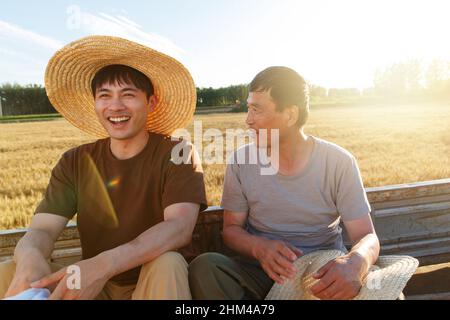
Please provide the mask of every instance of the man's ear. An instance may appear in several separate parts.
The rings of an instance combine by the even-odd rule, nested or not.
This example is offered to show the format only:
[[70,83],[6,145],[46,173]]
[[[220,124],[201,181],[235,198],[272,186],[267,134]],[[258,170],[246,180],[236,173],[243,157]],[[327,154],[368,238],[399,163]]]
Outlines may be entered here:
[[288,106],[290,107],[285,108],[285,110],[288,120],[287,124],[289,127],[293,126],[297,123],[299,116],[299,110],[298,106],[294,105]]
[[148,103],[147,105],[149,109],[149,112],[153,112],[158,101],[157,97],[154,94],[152,95],[148,98]]

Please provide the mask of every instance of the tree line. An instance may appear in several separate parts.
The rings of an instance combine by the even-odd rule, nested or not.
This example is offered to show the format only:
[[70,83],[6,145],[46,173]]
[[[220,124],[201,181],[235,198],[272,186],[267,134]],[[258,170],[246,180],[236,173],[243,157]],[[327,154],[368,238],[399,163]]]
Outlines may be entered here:
[[427,68],[423,67],[421,62],[417,60],[411,60],[409,61],[396,63],[391,65],[384,69],[379,69],[375,72],[374,79],[374,86],[369,93],[376,96],[393,97],[424,97],[441,100],[443,99],[447,100],[450,99],[450,61],[434,60],[429,64]]
[[36,84],[32,85],[23,86],[16,84],[5,84],[0,87],[0,102],[2,109],[2,116],[16,115],[39,114],[45,114],[56,113],[56,111],[51,104],[46,94],[45,89],[41,86]]
[[[338,99],[357,99],[362,97],[367,101],[371,99],[393,99],[421,98],[450,101],[450,61],[433,60],[426,68],[418,60],[412,60],[392,64],[383,69],[376,70],[372,87],[363,89],[353,88],[327,88],[310,83],[310,94],[312,102],[340,101]],[[14,115],[39,114],[55,113],[57,111],[52,106],[45,92],[45,88],[39,85],[31,85],[23,86],[16,84],[2,84],[0,88],[1,110],[3,116]],[[197,88],[197,108],[234,105],[238,107],[234,111],[244,111],[249,89],[246,84],[217,88]]]

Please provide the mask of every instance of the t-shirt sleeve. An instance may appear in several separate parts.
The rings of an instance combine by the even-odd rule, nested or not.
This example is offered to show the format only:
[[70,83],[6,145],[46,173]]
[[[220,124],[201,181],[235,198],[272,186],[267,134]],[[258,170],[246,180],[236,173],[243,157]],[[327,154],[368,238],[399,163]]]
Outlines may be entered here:
[[69,151],[63,154],[63,155],[51,172],[50,180],[43,199],[37,207],[34,214],[43,213],[47,213],[59,215],[71,219],[77,211],[77,201],[75,189],[73,163],[73,152]]
[[233,163],[229,163],[226,168],[221,204],[223,208],[230,211],[239,212],[248,212],[249,209],[247,199],[244,193],[242,184],[240,178],[239,172],[239,168],[238,164]]
[[344,222],[362,218],[370,214],[370,206],[363,184],[359,169],[355,158],[353,156],[345,162],[342,169],[342,173],[339,178],[337,193],[337,208]]
[[206,192],[205,190],[203,170],[198,154],[194,146],[190,143],[183,146],[183,157],[188,157],[190,161],[183,160],[181,163],[175,163],[172,159],[168,160],[168,166],[166,171],[165,182],[163,189],[162,200],[163,209],[173,204],[185,202],[196,203],[200,204],[200,211],[206,210],[207,206]]

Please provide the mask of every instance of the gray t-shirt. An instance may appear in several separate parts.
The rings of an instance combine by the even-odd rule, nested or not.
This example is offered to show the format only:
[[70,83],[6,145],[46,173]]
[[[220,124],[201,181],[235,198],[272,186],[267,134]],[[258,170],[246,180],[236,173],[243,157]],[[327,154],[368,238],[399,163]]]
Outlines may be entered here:
[[[304,254],[319,249],[336,249],[345,250],[339,225],[341,216],[344,221],[350,221],[370,215],[370,207],[355,158],[346,150],[330,142],[311,136],[314,143],[312,154],[305,168],[296,176],[285,176],[280,174],[270,175],[261,175],[261,164],[243,164],[233,163],[227,165],[222,198],[222,205],[226,210],[238,212],[248,212],[247,231],[252,234],[272,239],[287,241],[302,250]],[[238,154],[249,151],[255,145],[246,145],[237,150],[233,155],[233,159],[238,159]]]

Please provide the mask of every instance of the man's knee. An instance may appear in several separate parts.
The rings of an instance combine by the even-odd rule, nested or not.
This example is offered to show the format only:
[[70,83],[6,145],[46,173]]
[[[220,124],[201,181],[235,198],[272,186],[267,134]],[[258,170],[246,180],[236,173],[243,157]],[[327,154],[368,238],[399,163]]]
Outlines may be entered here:
[[232,278],[229,277],[229,273],[231,273],[235,263],[228,257],[218,253],[209,252],[198,256],[190,264],[188,278],[193,298],[202,300],[205,299],[228,299],[232,296],[234,296],[234,291],[229,288],[234,287]]
[[208,252],[198,256],[190,263],[189,268],[189,281],[195,281],[201,279],[207,274],[215,274],[218,269],[218,266],[225,264],[225,260],[228,260],[229,258],[221,254],[212,252]]
[[2,299],[8,288],[14,276],[15,272],[15,265],[14,261],[10,260],[0,262],[0,299]]
[[176,252],[167,252],[142,266],[138,282],[135,290],[132,296],[132,299],[144,300],[163,299],[191,299],[191,294],[189,290],[187,275],[188,271],[187,270],[188,266],[186,261],[182,255]]
[[142,265],[141,272],[146,272],[159,270],[163,270],[164,272],[168,272],[172,271],[176,272],[181,270],[187,270],[187,263],[183,256],[180,253],[172,251],[164,253],[158,257],[151,261]]

